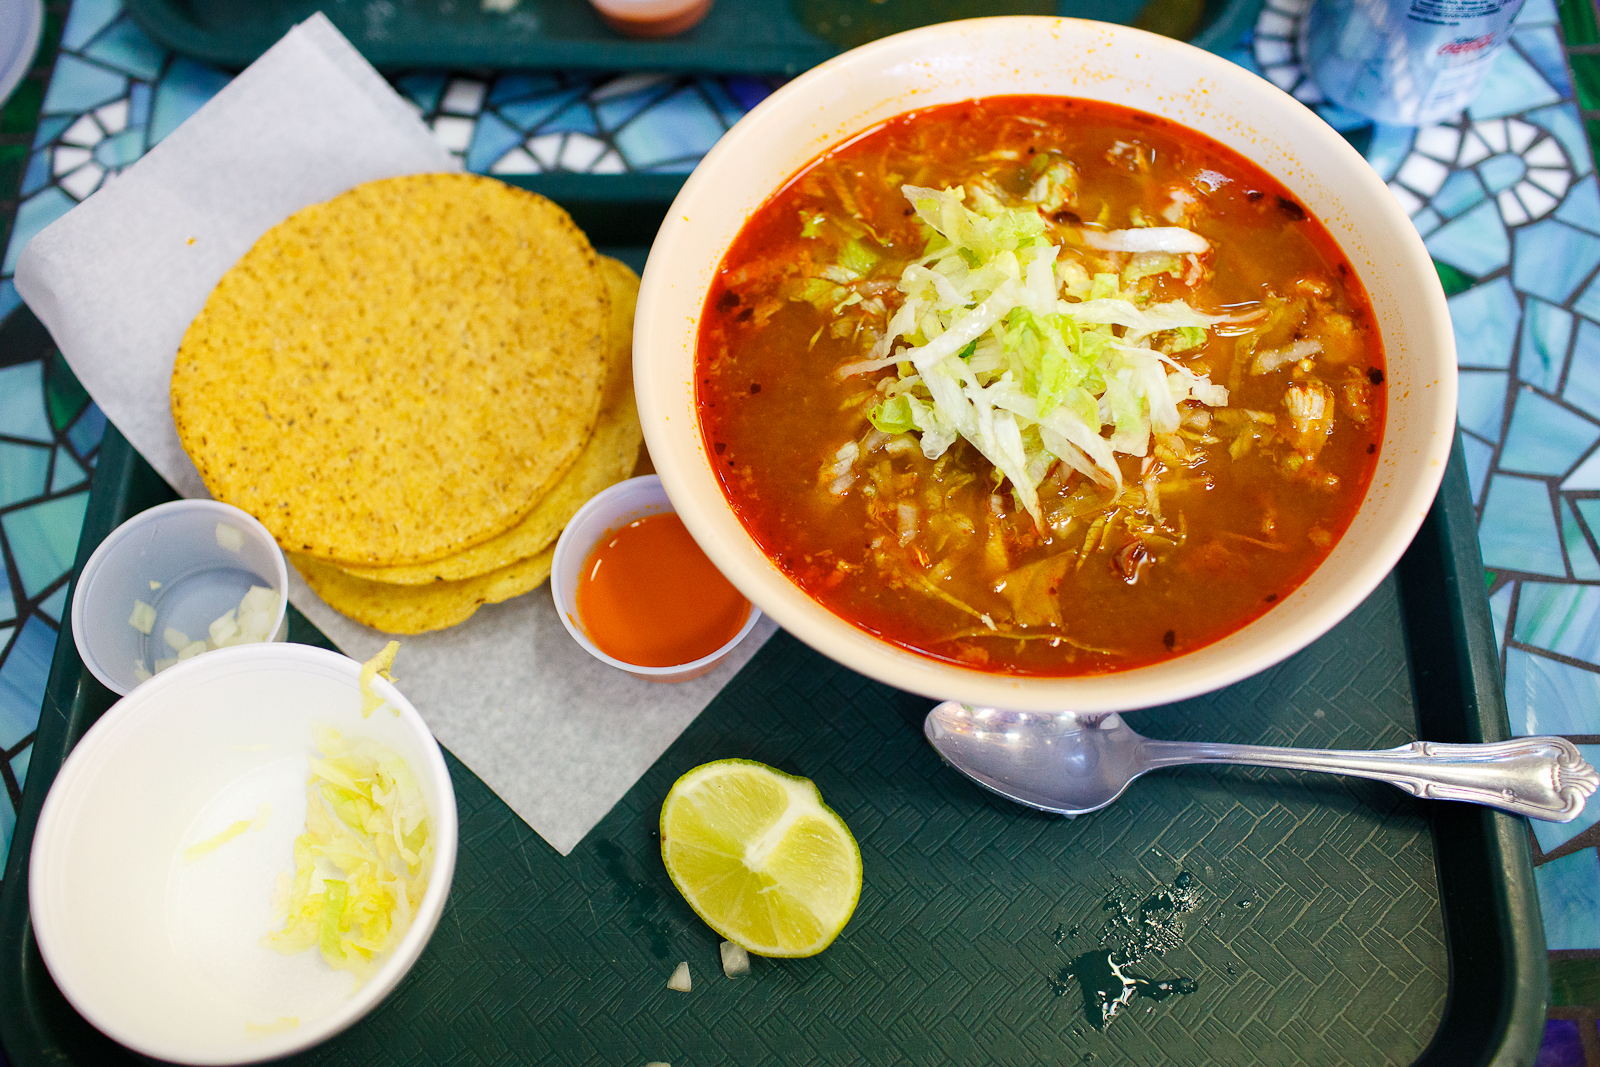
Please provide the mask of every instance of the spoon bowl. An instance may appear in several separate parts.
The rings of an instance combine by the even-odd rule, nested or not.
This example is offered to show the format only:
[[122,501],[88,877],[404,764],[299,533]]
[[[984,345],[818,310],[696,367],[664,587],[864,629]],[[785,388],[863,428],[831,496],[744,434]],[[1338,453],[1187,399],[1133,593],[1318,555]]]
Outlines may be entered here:
[[1582,812],[1586,799],[1600,787],[1600,774],[1582,758],[1573,744],[1559,737],[1529,737],[1488,744],[1452,744],[1418,741],[1392,749],[1369,751],[1324,750],[1153,740],[1136,733],[1115,713],[1095,713],[1010,711],[946,701],[933,708],[924,721],[924,735],[947,763],[984,787],[1021,804],[1064,815],[1085,814],[1109,806],[1139,777],[1152,769],[1198,763],[1228,763],[1339,773],[1385,781],[1417,797],[1478,803],[1532,818],[1568,823]]

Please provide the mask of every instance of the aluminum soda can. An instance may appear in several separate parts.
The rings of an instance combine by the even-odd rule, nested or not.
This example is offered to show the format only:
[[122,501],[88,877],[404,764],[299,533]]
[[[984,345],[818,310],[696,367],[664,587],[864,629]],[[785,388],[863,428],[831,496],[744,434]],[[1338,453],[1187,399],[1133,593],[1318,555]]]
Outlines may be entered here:
[[1299,27],[1299,52],[1308,74],[1329,100],[1379,121],[1399,125],[1421,125],[1457,114],[1471,101],[1483,84],[1496,54],[1510,34],[1523,0],[1316,0]]

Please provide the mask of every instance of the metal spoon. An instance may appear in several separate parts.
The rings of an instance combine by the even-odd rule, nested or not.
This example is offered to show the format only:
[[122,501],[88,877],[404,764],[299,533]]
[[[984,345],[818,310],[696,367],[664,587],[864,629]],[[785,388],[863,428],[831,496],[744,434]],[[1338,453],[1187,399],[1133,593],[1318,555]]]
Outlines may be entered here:
[[1577,817],[1600,784],[1600,776],[1569,741],[1556,737],[1530,737],[1486,744],[1452,744],[1418,741],[1389,750],[1350,751],[1150,740],[1130,729],[1116,713],[1042,713],[1009,711],[944,702],[931,709],[924,723],[925,736],[946,762],[981,785],[1016,802],[1058,814],[1075,815],[1099,810],[1115,801],[1133,780],[1152,769],[1198,763],[1227,763],[1331,772],[1385,781],[1417,797],[1478,803],[1534,818],[1566,823]]

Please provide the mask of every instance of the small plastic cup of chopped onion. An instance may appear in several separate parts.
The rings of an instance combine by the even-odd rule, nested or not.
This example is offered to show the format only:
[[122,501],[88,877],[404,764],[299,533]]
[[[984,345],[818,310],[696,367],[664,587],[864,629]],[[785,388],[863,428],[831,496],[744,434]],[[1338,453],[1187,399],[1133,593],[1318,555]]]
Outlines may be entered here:
[[249,514],[231,505],[209,500],[179,500],[145,510],[116,528],[89,557],[76,581],[71,612],[73,639],[85,665],[105,686],[122,695],[173,664],[218,648],[287,638],[287,569],[284,555],[266,528]]

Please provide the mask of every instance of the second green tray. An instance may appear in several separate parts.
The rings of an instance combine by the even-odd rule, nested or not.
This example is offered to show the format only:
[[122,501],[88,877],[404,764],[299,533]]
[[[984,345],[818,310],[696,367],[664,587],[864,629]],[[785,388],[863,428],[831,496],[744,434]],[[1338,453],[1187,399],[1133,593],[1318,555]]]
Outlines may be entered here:
[[227,67],[240,68],[251,62],[298,22],[320,9],[379,70],[394,71],[420,67],[466,69],[531,68],[797,74],[850,47],[920,25],[984,15],[1055,14],[1140,25],[1215,50],[1232,47],[1250,24],[1262,0],[796,0],[717,0],[704,22],[684,34],[660,40],[631,39],[609,29],[585,0],[519,0],[506,12],[476,0],[124,0],[128,12],[156,42],[175,51]]

